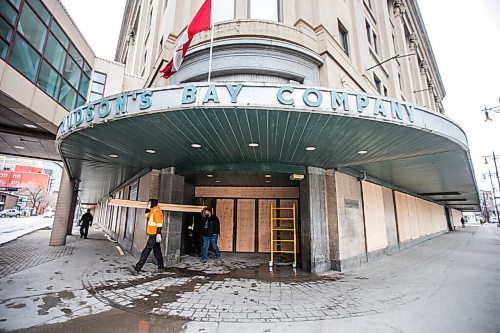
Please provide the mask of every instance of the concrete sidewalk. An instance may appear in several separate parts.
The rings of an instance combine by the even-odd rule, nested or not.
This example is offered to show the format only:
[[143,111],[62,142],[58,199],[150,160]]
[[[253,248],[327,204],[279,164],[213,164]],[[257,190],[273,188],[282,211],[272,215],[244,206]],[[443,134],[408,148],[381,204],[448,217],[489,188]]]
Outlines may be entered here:
[[[163,273],[156,273],[153,265],[147,263],[145,272],[139,276],[131,276],[125,268],[136,261],[131,256],[121,256],[113,243],[99,230],[92,228],[88,239],[69,237],[66,247],[52,248],[47,247],[49,231],[41,230],[0,247],[0,261],[6,276],[0,278],[0,329],[7,331],[20,329],[24,332],[295,332],[311,331],[322,332],[351,331],[384,332],[496,332],[500,331],[500,240],[500,229],[492,225],[472,226],[449,233],[346,273],[332,272],[318,276],[302,272],[295,273],[288,267],[278,267],[269,273],[265,258],[257,256],[225,255],[224,262],[203,264],[197,258],[185,257],[180,264]],[[28,266],[24,264],[26,253],[45,253]]]

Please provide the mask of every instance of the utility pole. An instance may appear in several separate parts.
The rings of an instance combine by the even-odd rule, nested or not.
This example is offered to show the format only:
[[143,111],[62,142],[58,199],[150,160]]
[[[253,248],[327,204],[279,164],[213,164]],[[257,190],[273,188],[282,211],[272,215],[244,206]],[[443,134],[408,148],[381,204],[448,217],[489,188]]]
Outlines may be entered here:
[[[496,199],[495,187],[493,183],[493,178],[494,174],[489,171],[488,173],[483,173],[483,179],[486,179],[485,176],[488,175],[490,179],[491,186],[492,188],[493,202],[495,210],[495,214],[497,219],[497,223],[499,223],[499,221],[498,219],[500,218],[498,210],[498,208],[495,197]],[[484,195],[484,192],[483,193]]]
[[[495,169],[496,179],[497,177],[498,188],[500,191],[500,179],[499,175],[497,162],[497,158],[500,158],[500,156],[496,155],[494,151],[493,151],[491,156],[484,156],[485,162],[485,164],[488,164],[488,159],[492,159],[494,163]],[[498,216],[498,212],[496,198],[492,180],[491,181],[491,176],[490,174],[490,179],[493,189],[493,201],[495,206],[497,219],[497,226],[500,227],[500,217]]]
[[483,191],[483,198],[484,208],[483,215],[485,215],[485,217],[489,222],[489,215],[487,203],[487,199],[485,193],[487,192]]

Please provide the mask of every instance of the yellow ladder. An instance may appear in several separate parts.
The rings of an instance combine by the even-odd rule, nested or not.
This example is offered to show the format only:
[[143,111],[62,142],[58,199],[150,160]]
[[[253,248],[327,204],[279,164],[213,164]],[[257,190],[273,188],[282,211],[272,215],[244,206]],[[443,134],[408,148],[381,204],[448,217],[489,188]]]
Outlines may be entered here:
[[[294,258],[292,266],[295,270],[297,262],[297,250],[296,227],[296,214],[295,203],[293,203],[292,207],[274,207],[272,204],[270,209],[271,237],[270,252],[271,256],[269,264],[271,270],[274,262],[274,253],[284,253],[293,254]],[[293,243],[293,250],[282,250],[282,245],[287,243]],[[292,216],[284,217],[281,215],[289,215],[290,211]],[[288,238],[283,238],[283,233]],[[293,232],[293,238],[289,233]]]

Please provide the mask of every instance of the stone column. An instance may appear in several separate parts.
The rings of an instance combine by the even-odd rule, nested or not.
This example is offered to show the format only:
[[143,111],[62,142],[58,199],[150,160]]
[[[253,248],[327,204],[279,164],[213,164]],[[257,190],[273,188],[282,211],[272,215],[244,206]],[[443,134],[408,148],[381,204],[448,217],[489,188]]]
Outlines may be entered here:
[[326,206],[325,170],[313,167],[308,167],[306,178],[301,182],[300,187],[301,228],[302,260],[303,268],[314,273],[324,272],[331,269],[328,229],[327,223]]
[[[165,265],[170,266],[179,262],[180,255],[182,232],[182,212],[166,212],[165,216],[164,225],[162,232],[164,239],[162,242],[162,248],[164,255]],[[175,174],[174,168],[162,169],[160,176],[160,186],[159,201],[163,203],[183,204],[184,190],[184,177]]]
[[67,231],[67,235],[72,235],[73,225],[76,209],[78,197],[79,183],[78,181],[74,181],[76,182],[72,182],[73,186],[72,198],[71,199],[69,217],[68,215]]
[[65,245],[68,232],[72,227],[74,212],[74,205],[78,193],[77,189],[75,190],[74,182],[69,177],[65,169],[63,171],[57,201],[53,225],[49,245],[52,246],[60,246]]

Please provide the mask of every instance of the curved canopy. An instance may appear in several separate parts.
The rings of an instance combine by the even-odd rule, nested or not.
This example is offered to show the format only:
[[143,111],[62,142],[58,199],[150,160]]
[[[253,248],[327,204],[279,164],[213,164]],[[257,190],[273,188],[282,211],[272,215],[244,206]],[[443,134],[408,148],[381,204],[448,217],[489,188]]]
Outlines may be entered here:
[[83,202],[97,202],[134,176],[152,169],[175,167],[178,173],[187,176],[208,173],[236,173],[248,175],[255,173],[303,173],[307,165],[357,174],[365,173],[369,179],[463,210],[479,209],[479,200],[465,134],[460,127],[443,115],[403,102],[377,96],[320,88],[249,83],[245,84],[187,85],[164,87],[126,93],[100,100],[71,112],[60,126],[57,140],[60,151],[72,178],[81,180],[82,197]]

